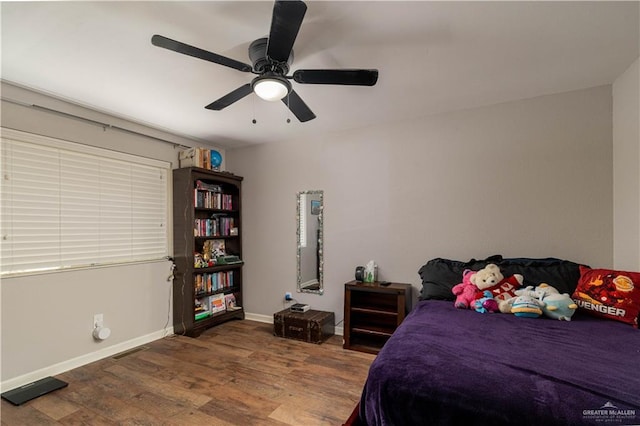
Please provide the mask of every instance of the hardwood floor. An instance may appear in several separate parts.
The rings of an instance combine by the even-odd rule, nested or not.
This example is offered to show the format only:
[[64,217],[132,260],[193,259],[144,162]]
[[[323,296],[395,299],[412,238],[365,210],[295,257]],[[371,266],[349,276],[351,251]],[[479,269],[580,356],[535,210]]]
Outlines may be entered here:
[[0,417],[2,425],[313,425],[340,425],[347,419],[358,401],[369,366],[376,356],[342,349],[342,336],[334,336],[321,346],[272,336],[272,325],[245,320],[229,322],[210,329],[196,339],[179,336],[172,336],[147,344],[141,350],[104,359],[57,376],[70,386],[16,407],[2,399]]

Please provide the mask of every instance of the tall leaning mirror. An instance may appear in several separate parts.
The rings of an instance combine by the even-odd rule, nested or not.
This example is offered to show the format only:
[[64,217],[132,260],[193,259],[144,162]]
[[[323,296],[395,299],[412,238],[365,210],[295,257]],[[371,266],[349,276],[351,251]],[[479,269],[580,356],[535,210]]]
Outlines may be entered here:
[[297,288],[298,292],[323,294],[323,190],[311,190],[297,192]]

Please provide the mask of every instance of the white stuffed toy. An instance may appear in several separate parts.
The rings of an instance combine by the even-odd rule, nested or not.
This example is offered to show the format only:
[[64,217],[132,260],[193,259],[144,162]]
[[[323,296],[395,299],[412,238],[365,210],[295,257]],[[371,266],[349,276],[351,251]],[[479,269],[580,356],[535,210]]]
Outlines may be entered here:
[[496,264],[488,264],[486,267],[472,274],[469,280],[481,291],[489,290],[499,305],[500,312],[507,313],[511,312],[511,305],[507,302],[517,296],[515,292],[523,283],[523,276],[519,274],[515,274],[509,277],[505,278]]
[[542,283],[536,287],[535,291],[538,296],[538,299],[543,303],[542,308],[543,313],[548,317],[554,319],[570,321],[578,306],[573,300],[568,293],[559,293],[557,289],[545,283]]
[[533,297],[525,295],[515,297],[510,305],[511,309],[511,313],[518,317],[531,318],[536,318],[543,314],[542,310],[543,302]]
[[[568,293],[564,293],[560,294],[556,288],[545,283],[542,283],[536,287],[530,286],[515,291],[517,297],[533,298],[541,309],[543,314],[547,317],[554,319],[570,321],[578,306],[573,300]],[[510,312],[515,313],[513,307],[517,299],[515,297],[508,300],[504,306]]]

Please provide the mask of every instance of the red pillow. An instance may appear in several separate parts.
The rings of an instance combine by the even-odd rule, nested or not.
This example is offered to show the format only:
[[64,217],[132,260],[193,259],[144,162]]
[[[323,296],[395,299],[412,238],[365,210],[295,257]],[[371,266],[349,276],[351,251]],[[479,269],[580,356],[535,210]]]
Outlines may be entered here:
[[593,269],[580,265],[580,278],[576,289],[572,297],[579,307],[595,315],[602,317],[631,324],[638,329],[638,316],[640,312],[640,272],[617,271],[608,269]]

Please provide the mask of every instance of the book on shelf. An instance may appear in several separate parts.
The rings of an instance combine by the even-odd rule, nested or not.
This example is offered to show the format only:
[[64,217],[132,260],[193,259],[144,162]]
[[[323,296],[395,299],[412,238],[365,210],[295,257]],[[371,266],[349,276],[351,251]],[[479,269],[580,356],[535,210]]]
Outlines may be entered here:
[[212,315],[210,311],[201,311],[195,313],[195,321],[207,318]]
[[196,180],[196,188],[202,190],[204,190],[217,193],[221,193],[222,191],[222,186],[218,184],[216,184],[205,182],[201,180]]
[[232,211],[234,206],[233,201],[233,196],[230,194],[226,194],[214,192],[207,190],[203,190],[196,188],[194,190],[194,202],[196,208],[203,208]]
[[239,306],[237,306],[235,295],[232,293],[225,295],[225,300],[226,310],[228,311],[232,311],[239,310],[242,308]]
[[208,307],[201,299],[197,299],[195,302],[195,320],[198,320],[206,318],[210,316],[211,312]]
[[204,219],[196,218],[194,225],[194,237],[213,236],[228,236],[232,235],[232,229],[237,229],[234,226],[235,221],[233,217],[226,217],[217,215],[213,215],[212,218],[206,218]]
[[200,295],[230,288],[234,286],[234,273],[233,269],[228,271],[222,271],[218,272],[197,274],[194,279],[194,291],[196,295]]
[[213,313],[223,312],[226,310],[225,299],[225,295],[221,293],[217,294],[210,297],[210,311]]
[[203,251],[208,254],[211,259],[215,259],[221,256],[225,256],[226,254],[225,239],[213,239],[211,240],[206,240],[203,245]]

